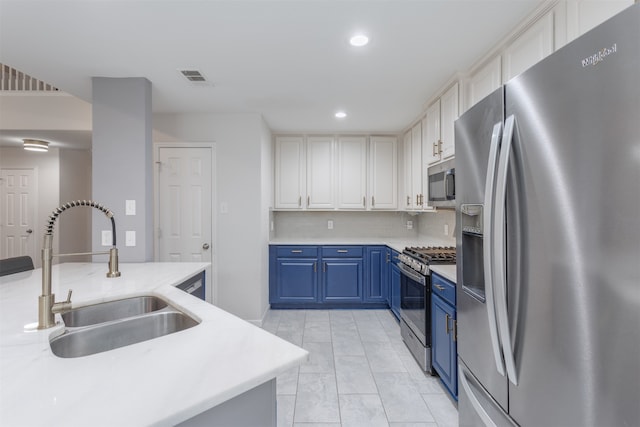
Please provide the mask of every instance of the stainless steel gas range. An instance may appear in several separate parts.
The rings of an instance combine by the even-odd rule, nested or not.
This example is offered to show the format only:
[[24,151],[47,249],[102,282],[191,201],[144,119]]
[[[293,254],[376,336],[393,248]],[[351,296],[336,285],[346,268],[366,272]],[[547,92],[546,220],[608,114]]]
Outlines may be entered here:
[[407,247],[398,257],[398,266],[401,272],[401,304],[400,308],[401,324],[401,332],[403,340],[418,363],[425,372],[432,374],[431,357],[431,288],[430,265],[437,264],[456,264],[456,247]]

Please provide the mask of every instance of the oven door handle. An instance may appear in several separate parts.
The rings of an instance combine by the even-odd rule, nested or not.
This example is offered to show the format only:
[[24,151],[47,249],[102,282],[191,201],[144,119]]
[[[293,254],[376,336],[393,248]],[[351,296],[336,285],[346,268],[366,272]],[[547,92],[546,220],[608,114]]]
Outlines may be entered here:
[[401,271],[401,273],[405,275],[411,279],[421,284],[421,285],[426,287],[426,277],[416,272],[404,264],[398,261],[397,265]]

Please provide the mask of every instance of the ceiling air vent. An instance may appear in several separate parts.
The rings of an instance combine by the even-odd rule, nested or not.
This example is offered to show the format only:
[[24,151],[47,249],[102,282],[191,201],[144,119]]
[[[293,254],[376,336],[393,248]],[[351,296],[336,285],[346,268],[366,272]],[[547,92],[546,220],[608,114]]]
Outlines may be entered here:
[[208,85],[212,86],[213,84],[207,81],[207,80],[200,71],[192,69],[182,69],[178,70],[184,78],[188,81],[193,84],[199,85],[203,85],[207,86]]

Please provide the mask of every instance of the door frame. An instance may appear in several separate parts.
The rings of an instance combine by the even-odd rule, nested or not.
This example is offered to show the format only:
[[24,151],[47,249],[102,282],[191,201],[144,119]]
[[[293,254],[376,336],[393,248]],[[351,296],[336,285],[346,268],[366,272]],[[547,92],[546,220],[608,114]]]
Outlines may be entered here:
[[206,293],[205,297],[207,302],[216,305],[218,300],[217,281],[217,213],[217,189],[216,185],[217,179],[216,148],[216,144],[212,142],[153,142],[153,171],[154,203],[154,227],[153,231],[154,251],[154,261],[159,262],[159,249],[158,232],[160,221],[160,206],[159,169],[157,166],[159,162],[161,148],[209,148],[211,153],[211,163],[212,167],[211,180],[211,230],[212,234],[211,245],[211,268],[206,270]]

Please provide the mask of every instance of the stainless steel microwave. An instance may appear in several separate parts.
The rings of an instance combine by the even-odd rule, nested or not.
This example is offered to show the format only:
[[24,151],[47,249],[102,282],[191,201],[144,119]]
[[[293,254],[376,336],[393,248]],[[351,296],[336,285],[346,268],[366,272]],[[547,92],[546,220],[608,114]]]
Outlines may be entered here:
[[455,208],[455,163],[453,159],[447,161],[428,168],[428,202],[430,206],[439,207]]

